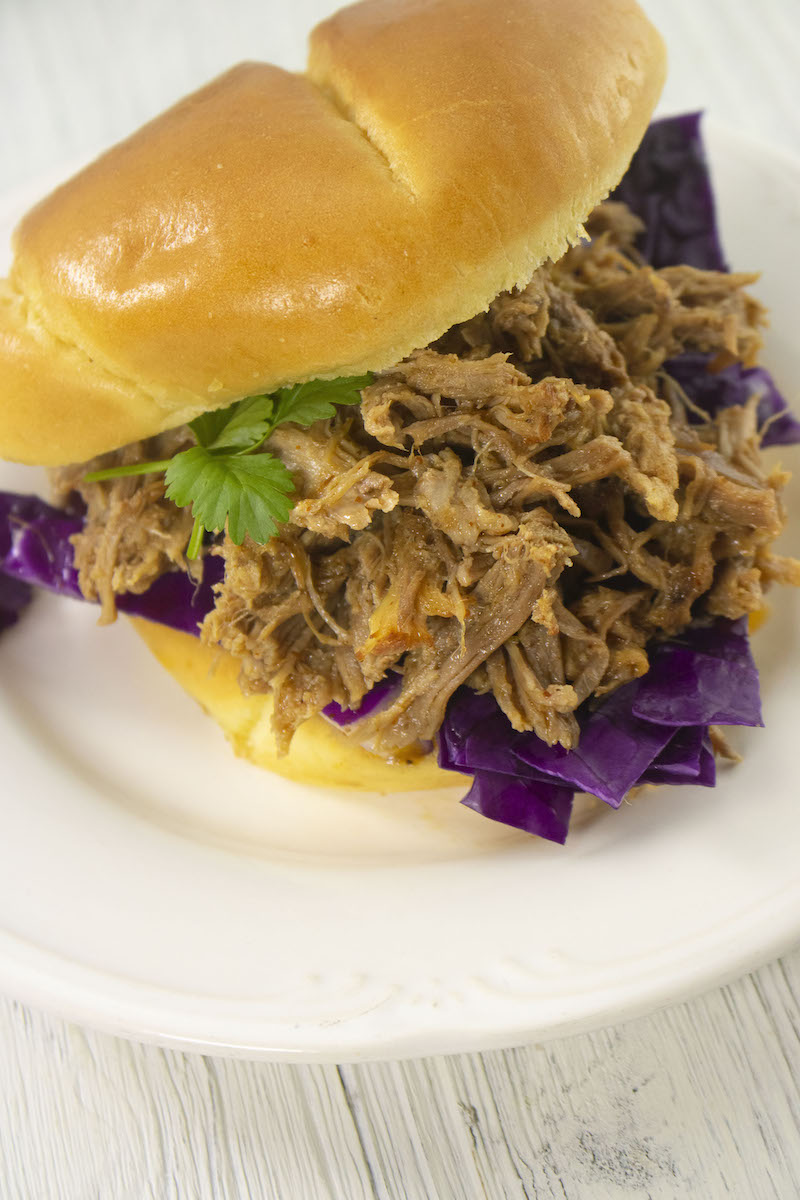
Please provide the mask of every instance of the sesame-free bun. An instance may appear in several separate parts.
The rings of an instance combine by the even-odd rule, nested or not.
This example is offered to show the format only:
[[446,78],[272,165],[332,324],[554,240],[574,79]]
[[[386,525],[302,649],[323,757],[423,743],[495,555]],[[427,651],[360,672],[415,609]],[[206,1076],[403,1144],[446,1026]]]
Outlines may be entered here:
[[10,281],[0,286],[0,457],[50,465],[83,460],[249,395],[313,377],[334,377],[387,367],[487,306],[498,292],[525,283],[539,263],[564,251],[591,210],[620,179],[642,135],[664,80],[662,41],[633,0],[365,0],[332,16],[313,31],[308,72],[300,76],[259,62],[239,65],[143,127],[37,205],[18,226]]
[[[294,735],[288,753],[279,756],[271,728],[272,700],[270,695],[244,696],[238,684],[239,663],[223,650],[203,644],[198,638],[143,619],[133,617],[130,622],[160,664],[221,728],[237,756],[288,779],[307,784],[388,795],[445,788],[459,788],[465,795],[472,781],[469,776],[440,768],[433,753],[413,762],[388,762],[364,749],[325,719],[317,715],[301,725]],[[596,797],[578,793],[575,798],[569,828],[573,830],[607,809]]]
[[296,731],[287,754],[279,756],[272,731],[272,697],[268,695],[244,696],[238,682],[240,664],[223,650],[202,644],[198,638],[143,619],[132,619],[132,625],[159,662],[220,726],[238,756],[287,778],[306,783],[378,792],[383,794],[458,786],[465,792],[471,780],[461,774],[440,769],[433,754],[412,762],[390,763],[364,749],[321,716],[312,717]]
[[[272,699],[270,695],[244,696],[238,683],[239,663],[222,649],[206,646],[198,638],[143,619],[131,618],[131,624],[160,664],[221,728],[237,756],[281,776],[301,783],[388,795],[455,787],[467,794],[472,777],[440,768],[433,753],[412,762],[390,762],[370,753],[321,716],[312,717],[296,730],[287,754],[279,756],[271,727]],[[580,793],[574,799],[569,828],[575,829],[607,808],[595,797]]]

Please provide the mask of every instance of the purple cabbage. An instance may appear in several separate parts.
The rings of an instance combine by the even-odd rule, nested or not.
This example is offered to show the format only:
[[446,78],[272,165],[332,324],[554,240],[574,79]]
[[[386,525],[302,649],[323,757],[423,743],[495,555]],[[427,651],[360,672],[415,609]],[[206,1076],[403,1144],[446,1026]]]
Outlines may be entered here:
[[535,803],[531,802],[532,791],[530,781],[522,775],[516,777],[497,773],[474,770],[473,784],[462,803],[483,816],[548,840],[563,844],[567,835],[574,797],[573,789],[544,782],[537,782],[535,786]]
[[82,529],[83,523],[82,515],[53,507],[34,495],[20,495],[13,493],[0,493],[0,569],[6,576],[21,582],[47,588],[60,594],[81,598],[73,562],[73,554],[70,538]]
[[[712,356],[699,353],[689,353],[668,361],[664,365],[664,369],[680,386],[692,402],[711,416],[728,407],[745,405],[755,394],[759,396],[757,419],[759,428],[763,431],[761,442],[762,446],[786,445],[800,443],[800,422],[791,412],[768,371],[760,366],[746,368],[737,362],[719,370],[711,370]],[[690,409],[688,415],[691,421],[693,416]]]
[[664,750],[642,775],[640,782],[661,785],[691,784],[703,786],[714,786],[716,771],[714,755],[710,745],[707,728],[700,726],[685,726],[676,730]]
[[336,702],[332,702],[325,708],[324,713],[332,722],[341,727],[345,727],[363,718],[389,703],[399,691],[402,683],[402,678],[396,672],[390,671],[366,693],[357,709],[347,709],[342,707]]
[[[726,271],[727,267],[720,243],[713,192],[700,129],[702,113],[697,112],[652,122],[627,171],[611,198],[625,203],[647,225],[636,244],[645,259],[655,268],[685,263],[701,269]],[[800,422],[793,416],[766,368],[732,364],[721,370],[710,370],[712,356],[693,352],[667,362],[664,367],[697,406],[713,416],[722,408],[745,404],[754,393],[761,396],[758,410],[759,426],[765,429],[762,446],[800,443]]]
[[758,672],[749,647],[746,617],[734,622],[719,621],[691,627],[678,637],[658,645],[652,650],[650,670],[637,684],[637,691],[631,709],[638,719],[670,727],[712,724],[762,726]]
[[[71,537],[82,529],[83,518],[53,507],[37,497],[0,492],[0,579],[3,587],[34,585],[68,597],[83,599],[74,563]],[[185,573],[177,571],[164,574],[143,594],[126,593],[117,597],[117,606],[122,612],[156,621],[181,631],[196,634],[202,621],[214,604],[213,585],[223,577],[222,559],[208,554],[203,561],[203,579],[198,585]]]
[[[475,775],[469,806],[490,816],[503,811],[502,796],[508,797],[506,822],[527,831],[534,822],[553,829],[554,789],[589,792],[616,809],[632,788],[645,783],[714,785],[715,765],[707,734],[709,723],[761,725],[758,675],[745,636],[746,621],[719,620],[690,628],[680,639],[651,646],[652,668],[646,675],[579,711],[580,741],[574,751],[546,744],[533,734],[514,731],[490,694],[480,695],[462,687],[450,702],[440,734],[439,761],[442,767]],[[523,786],[528,797],[526,810],[520,799]],[[674,677],[669,667],[677,660],[680,668]],[[511,789],[507,781],[515,779],[518,787]],[[486,788],[485,806],[480,794]],[[565,802],[557,810],[566,811]]]
[[[710,723],[761,725],[758,677],[747,642],[746,623],[720,620],[692,627],[679,637],[650,647],[651,669],[644,677],[579,710],[580,742],[574,751],[548,746],[533,734],[515,732],[493,698],[461,687],[451,699],[440,733],[438,752],[441,766],[473,775],[473,785],[462,803],[489,818],[563,844],[565,840],[575,791],[589,791],[616,808],[631,788],[642,783],[714,786],[715,762],[708,731]],[[624,201],[648,226],[638,243],[641,253],[655,268],[683,262],[705,269],[726,270],[714,214],[714,203],[700,135],[700,113],[654,122],[612,198]],[[55,509],[36,498],[0,493],[0,630],[13,622],[28,602],[32,583],[72,597],[80,597],[70,539],[81,527],[80,513]],[[800,423],[789,411],[766,369],[732,366],[710,371],[708,355],[687,354],[666,363],[666,369],[696,405],[711,414],[760,394],[758,416],[765,445],[800,442]],[[194,634],[213,603],[213,585],[222,575],[222,559],[208,554],[199,587],[180,571],[162,576],[145,594],[119,596],[118,608]],[[396,676],[379,682],[355,712],[331,704],[325,713],[339,725],[351,724],[390,699],[399,684]]]
[[204,618],[214,607],[214,585],[222,580],[224,573],[223,559],[216,555],[206,555],[203,560],[203,578],[197,583],[182,571],[173,571],[160,576],[146,592],[140,595],[126,594],[117,598],[117,607],[128,615],[141,617],[166,625],[181,632],[197,635]]
[[665,747],[642,774],[641,782],[668,783],[695,782],[699,776],[701,754],[706,734],[706,727],[686,725],[675,729]]
[[582,715],[579,745],[571,752],[560,746],[550,746],[538,739],[527,739],[516,751],[522,760],[555,778],[569,783],[578,790],[594,794],[613,807],[619,807],[628,791],[638,782],[642,774],[662,751],[672,736],[673,730],[640,719],[634,713],[635,683],[631,683],[610,694],[601,704]]
[[637,247],[647,262],[657,268],[684,263],[700,269],[724,271],[728,269],[721,246],[715,212],[714,198],[700,130],[702,113],[696,112],[654,121],[646,132],[623,179],[612,194],[611,199],[623,202],[644,222],[646,228],[637,241]]
[[710,733],[707,731],[703,741],[697,778],[693,781],[696,786],[714,787],[716,783],[716,758],[711,740]]
[[636,683],[618,689],[592,710],[585,708],[579,718],[581,733],[578,747],[571,752],[558,745],[550,746],[531,733],[514,731],[490,694],[478,696],[468,688],[461,688],[449,705],[440,735],[440,765],[468,773],[474,770],[523,775],[532,782],[555,783],[596,795],[612,806],[618,807],[629,790],[663,750],[674,734],[673,729],[640,720],[633,712]]

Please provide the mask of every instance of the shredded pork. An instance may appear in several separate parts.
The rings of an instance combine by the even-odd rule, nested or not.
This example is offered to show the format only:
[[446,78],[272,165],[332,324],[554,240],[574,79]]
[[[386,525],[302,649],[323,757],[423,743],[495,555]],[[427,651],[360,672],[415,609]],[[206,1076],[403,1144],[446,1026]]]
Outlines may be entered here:
[[98,483],[86,483],[84,476],[94,471],[116,466],[163,460],[195,443],[185,427],[141,442],[133,443],[118,451],[100,456],[87,463],[69,466],[50,473],[55,503],[62,503],[76,491],[87,505],[84,530],[73,539],[80,588],[87,600],[101,602],[101,624],[111,623],[116,617],[115,596],[128,592],[138,594],[145,592],[158,577],[170,569],[195,570],[184,555],[194,522],[188,509],[180,509],[166,499],[162,475],[129,476]]
[[[622,205],[608,203],[588,223],[591,240],[538,271],[531,282],[381,375],[363,392],[363,403],[309,429],[281,426],[267,445],[292,471],[299,497],[288,525],[267,545],[220,543],[226,574],[201,635],[239,658],[245,692],[273,692],[275,732],[285,750],[297,726],[333,701],[352,708],[390,668],[400,674],[399,688],[391,703],[357,724],[357,737],[390,758],[416,755],[434,740],[451,693],[462,684],[493,694],[514,727],[571,749],[578,741],[577,706],[645,673],[652,639],[676,634],[702,613],[736,618],[762,608],[764,589],[774,581],[800,583],[800,566],[770,550],[786,519],[780,493],[787,476],[761,462],[755,402],[702,420],[662,368],[668,357],[691,350],[711,353],[717,364],[755,361],[763,314],[743,288],[755,278],[679,267],[654,270],[640,260],[632,244],[640,224]],[[165,500],[160,476],[127,478],[104,484],[81,483],[86,466],[60,473],[61,494],[77,486],[88,503],[87,527],[75,540],[81,587],[112,618],[115,592],[144,590],[163,570],[182,568],[192,518]],[[186,443],[186,430],[103,457],[100,465],[166,456]]]

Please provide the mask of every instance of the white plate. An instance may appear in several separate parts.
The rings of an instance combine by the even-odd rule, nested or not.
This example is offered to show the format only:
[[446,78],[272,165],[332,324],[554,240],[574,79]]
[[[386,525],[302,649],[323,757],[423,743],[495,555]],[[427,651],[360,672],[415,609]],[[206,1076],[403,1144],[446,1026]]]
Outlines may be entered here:
[[[0,641],[0,987],[17,997],[111,1032],[188,1048],[268,1058],[338,1060],[445,1052],[510,1045],[620,1020],[733,976],[779,952],[800,936],[800,891],[797,738],[800,605],[796,593],[776,594],[773,619],[757,639],[768,728],[736,736],[746,761],[722,774],[717,790],[664,789],[574,832],[564,849],[516,835],[477,817],[457,803],[458,793],[383,799],[295,786],[232,759],[220,734],[150,659],[125,623],[98,631],[91,607],[43,596],[23,621]],[[765,357],[796,404],[799,373],[795,280],[800,272],[800,166],[719,129],[710,138],[722,206],[724,242],[736,266],[764,268],[757,292],[774,310]],[[2,466],[0,487],[32,486],[28,471]],[[35,192],[6,208],[5,227]],[[796,519],[788,547],[798,549]]]

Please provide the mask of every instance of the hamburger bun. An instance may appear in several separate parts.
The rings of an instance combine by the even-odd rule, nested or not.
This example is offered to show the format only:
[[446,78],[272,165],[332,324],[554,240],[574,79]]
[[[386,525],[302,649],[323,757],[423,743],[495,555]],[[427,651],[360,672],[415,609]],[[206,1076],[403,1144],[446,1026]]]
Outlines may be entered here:
[[143,619],[132,619],[133,627],[159,662],[220,726],[236,754],[257,765],[292,780],[329,787],[330,785],[385,794],[463,785],[465,789],[471,781],[467,776],[441,769],[432,754],[411,762],[388,762],[364,749],[322,716],[312,717],[296,731],[287,754],[278,755],[271,724],[272,698],[268,695],[244,696],[238,683],[239,663],[223,650],[202,644],[198,638]]
[[[487,307],[497,294],[525,284],[542,261],[559,257],[581,234],[583,221],[621,178],[649,121],[666,72],[662,41],[633,0],[385,0],[366,0],[332,16],[312,32],[307,72],[300,76],[262,63],[243,63],[185,99],[108,152],[37,205],[16,229],[11,277],[0,283],[0,457],[51,466],[77,462],[167,430],[235,400],[314,378],[332,378],[385,369]],[[236,659],[167,628],[139,620],[135,628],[161,663],[222,727],[238,755],[291,779],[384,792],[469,784],[466,777],[439,769],[432,755],[411,763],[389,763],[365,750],[319,715],[297,730],[288,755],[278,756],[271,727],[271,697],[242,695]]]
[[659,35],[631,0],[367,0],[332,16],[313,31],[307,74],[298,75],[261,63],[241,64],[143,127],[37,205],[17,227],[11,277],[0,286],[0,377],[3,381],[0,457],[47,466],[75,462],[170,428],[241,397],[312,379],[384,369],[486,307],[499,292],[524,284],[542,261],[560,256],[579,235],[583,219],[619,180],[642,136],[664,80],[664,51]]
[[[220,727],[236,755],[257,766],[296,782],[327,788],[334,787],[385,795],[456,787],[467,793],[472,777],[440,768],[433,753],[413,762],[389,762],[367,751],[320,715],[305,722],[296,732],[287,755],[278,755],[271,723],[272,701],[270,695],[244,696],[238,682],[239,665],[233,657],[220,649],[208,647],[192,636],[140,618],[133,618],[130,623],[159,663]],[[595,797],[580,793],[575,796],[570,824],[573,830],[608,808]]]

